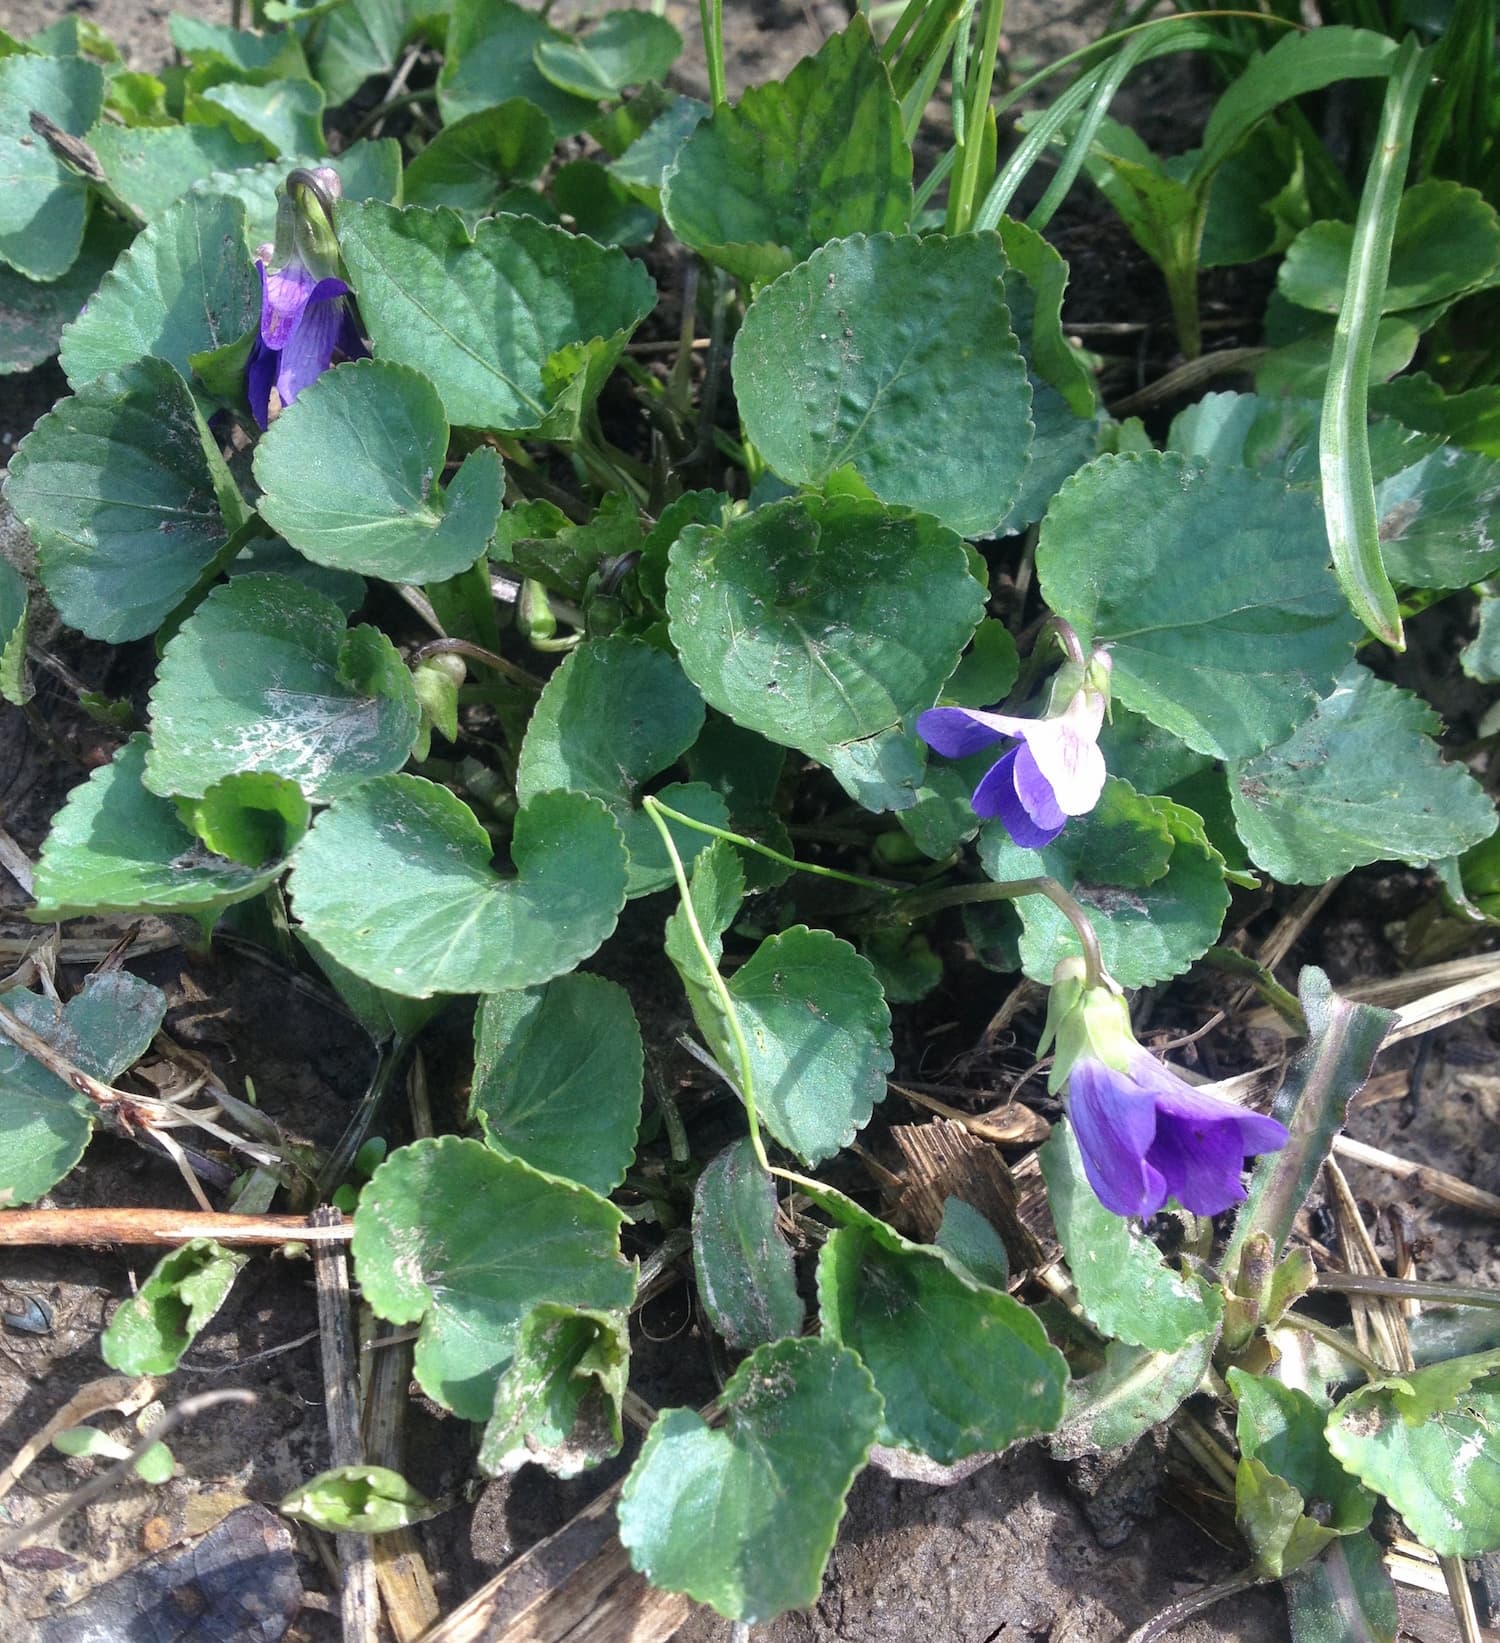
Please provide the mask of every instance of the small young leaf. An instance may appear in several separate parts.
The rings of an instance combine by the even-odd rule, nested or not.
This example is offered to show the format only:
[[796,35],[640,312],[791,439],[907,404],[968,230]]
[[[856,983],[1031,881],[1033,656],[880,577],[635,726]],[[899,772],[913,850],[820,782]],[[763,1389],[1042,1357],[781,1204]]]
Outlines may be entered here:
[[[826,245],[758,294],[743,322],[734,351],[735,387],[747,434],[773,471],[792,484],[817,486],[848,464],[882,501],[928,512],[964,536],[990,535],[1003,520],[1017,495],[1031,442],[1030,389],[1005,300],[1005,256],[998,234],[968,234],[953,239],[858,235]],[[973,328],[964,348],[953,347],[952,316],[959,311]]]
[[0,231],[0,259],[31,280],[50,281],[65,275],[81,251],[88,208],[88,184],[84,177],[61,162],[29,124],[32,111],[40,112],[73,137],[82,137],[99,116],[104,94],[104,76],[99,66],[78,56],[55,57],[17,53],[0,58]]
[[212,854],[188,829],[174,803],[146,789],[143,780],[149,740],[139,733],[119,749],[111,763],[96,771],[69,795],[45,842],[36,871],[34,917],[52,920],[111,911],[189,913],[201,918],[257,894],[278,877],[285,863],[277,860],[250,866]]
[[581,1183],[605,1195],[621,1184],[634,1155],[643,1091],[643,1050],[640,1031],[626,990],[601,976],[573,973],[528,990],[490,994],[481,999],[475,1026],[475,1068],[469,1108],[491,1146],[550,1174]]
[[1182,1403],[1198,1389],[1211,1362],[1217,1332],[1210,1330],[1193,1336],[1173,1351],[1153,1351],[1114,1340],[1106,1345],[1104,1366],[1090,1375],[1068,1382],[1063,1422],[1048,1440],[1056,1457],[1070,1460],[1086,1454],[1122,1449],[1157,1424],[1170,1418]]
[[906,232],[912,215],[912,154],[903,134],[901,109],[862,13],[842,33],[828,38],[816,56],[800,62],[785,80],[752,87],[736,105],[722,105],[686,139],[665,179],[662,208],[677,239],[740,278],[763,283],[806,258],[825,241],[857,233]]
[[597,101],[558,89],[535,67],[534,48],[543,41],[569,45],[569,37],[555,31],[534,11],[506,0],[454,0],[448,22],[444,63],[438,84],[439,107],[445,126],[508,99],[523,98],[542,109],[558,138],[567,138],[585,129],[598,115]]
[[275,575],[244,575],[215,588],[165,647],[151,699],[153,742],[146,764],[146,781],[156,792],[199,797],[216,781],[232,773],[267,770],[296,781],[310,798],[325,800],[349,792],[370,777],[399,769],[409,755],[421,719],[409,672],[389,640],[372,626],[347,629],[343,613],[332,601],[301,582]]
[[254,474],[264,493],[258,510],[270,526],[313,562],[399,583],[419,584],[449,579],[478,561],[492,538],[505,484],[499,455],[487,446],[473,450],[445,486],[437,484],[448,450],[449,430],[440,396],[425,376],[408,367],[374,359],[342,364],[320,376],[283,411],[255,449]]
[[1308,1509],[1317,1508],[1317,1521],[1341,1535],[1358,1533],[1369,1525],[1375,1506],[1374,1497],[1333,1458],[1325,1433],[1327,1410],[1308,1393],[1265,1376],[1254,1376],[1232,1366],[1226,1376],[1238,1405],[1236,1433],[1242,1455],[1261,1461],[1271,1472],[1297,1489]]
[[399,1473],[385,1467],[357,1465],[330,1469],[292,1490],[281,1502],[278,1509],[284,1515],[331,1533],[384,1534],[433,1517],[439,1509],[410,1485]]
[[26,582],[7,560],[0,559],[0,697],[16,706],[22,706],[32,695],[26,673],[26,646],[28,607],[28,596]]
[[710,1322],[733,1350],[745,1350],[801,1333],[804,1310],[797,1288],[792,1253],[777,1226],[775,1183],[758,1163],[748,1138],[723,1149],[704,1169],[695,1188],[692,1227],[695,1272],[699,1297]]
[[1357,630],[1330,570],[1324,523],[1311,496],[1240,468],[1192,462],[1170,452],[1152,457],[1098,457],[1063,486],[1042,523],[1037,562],[1047,602],[1090,643],[1111,645],[1113,697],[1202,752],[1224,758],[1247,758],[1286,735],[1350,659]]
[[1397,859],[1416,866],[1459,854],[1495,832],[1495,806],[1463,766],[1445,764],[1430,734],[1440,726],[1428,705],[1352,662],[1305,722],[1287,740],[1230,769],[1230,790],[1236,824],[1253,861],[1282,882],[1316,884],[1377,860]]
[[656,290],[644,267],[621,252],[537,221],[505,215],[480,222],[472,237],[459,214],[446,208],[398,210],[375,202],[342,203],[339,210],[340,245],[376,354],[423,371],[436,386],[453,425],[570,439],[583,410],[598,393],[630,335],[656,302]]
[[621,1313],[592,1311],[547,1302],[529,1312],[519,1326],[514,1358],[496,1385],[493,1411],[484,1429],[478,1459],[479,1469],[491,1478],[514,1472],[531,1461],[559,1477],[567,1479],[616,1455],[622,1445],[621,1405],[628,1375],[629,1337],[627,1321]]
[[846,1222],[826,1240],[818,1265],[818,1300],[825,1334],[857,1352],[869,1367],[886,1406],[877,1442],[918,1451],[945,1465],[971,1454],[996,1450],[1055,1427],[1062,1414],[1067,1370],[1062,1354],[1049,1344],[1037,1317],[1008,1295],[975,1282],[942,1250],[912,1243],[844,1199],[838,1212]]
[[235,199],[189,194],[164,212],[142,232],[104,280],[82,314],[61,335],[61,364],[75,389],[106,371],[119,370],[146,356],[166,359],[187,379],[190,355],[216,350],[239,339],[257,322],[261,295],[259,280],[247,249],[244,207]]
[[228,522],[222,507],[238,508],[232,482],[186,384],[171,365],[160,359],[144,359],[83,387],[40,420],[12,458],[4,494],[37,543],[40,578],[63,619],[91,637],[117,642],[150,634],[224,556],[239,516]]
[[628,1309],[635,1286],[635,1271],[618,1253],[621,1212],[587,1189],[556,1180],[471,1140],[451,1136],[414,1142],[387,1157],[360,1195],[352,1246],[363,1294],[377,1315],[399,1325],[422,1322],[415,1353],[415,1376],[430,1396],[466,1419],[489,1420],[499,1379],[515,1356],[518,1333],[526,1315],[543,1302],[607,1311]]
[[534,64],[545,79],[564,92],[593,101],[612,101],[629,86],[663,81],[682,50],[682,36],[665,17],[644,11],[624,10],[609,13],[585,35],[572,40],[539,39],[532,50]]
[[1272,1473],[1259,1459],[1242,1455],[1237,1466],[1235,1492],[1236,1524],[1249,1549],[1253,1569],[1264,1578],[1277,1578],[1302,1566],[1336,1538],[1334,1532],[1303,1512],[1303,1497],[1294,1486]]
[[442,992],[499,992],[537,985],[569,970],[596,950],[612,932],[625,898],[626,856],[618,828],[601,802],[573,792],[540,793],[518,811],[511,851],[517,877],[503,880],[491,870],[492,841],[470,809],[446,789],[411,775],[369,780],[322,812],[300,849],[290,884],[294,910],[313,938],[356,974],[394,993],[419,998]]
[[112,1368],[129,1375],[165,1375],[176,1369],[182,1357],[225,1301],[237,1274],[250,1257],[245,1253],[233,1251],[208,1238],[196,1238],[160,1259],[137,1293],[118,1307],[101,1338],[101,1353]]
[[1057,1233],[1085,1314],[1107,1337],[1158,1352],[1174,1353],[1196,1337],[1216,1334],[1223,1307],[1218,1293],[1168,1268],[1156,1248],[1132,1228],[1128,1220],[1105,1209],[1089,1186],[1071,1125],[1058,1123],[1039,1155]]
[[720,1394],[725,1424],[713,1431],[688,1408],[661,1412],[623,1489],[618,1510],[619,1532],[633,1563],[655,1585],[711,1604],[723,1615],[754,1624],[815,1601],[851,1483],[867,1458],[881,1418],[881,1398],[860,1358],[826,1340],[792,1340],[761,1347],[742,1363]]

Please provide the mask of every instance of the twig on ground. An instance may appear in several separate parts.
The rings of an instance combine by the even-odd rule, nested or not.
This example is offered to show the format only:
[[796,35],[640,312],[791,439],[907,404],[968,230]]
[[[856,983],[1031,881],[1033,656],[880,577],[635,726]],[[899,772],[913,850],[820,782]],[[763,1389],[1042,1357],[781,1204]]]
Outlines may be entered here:
[[106,1244],[171,1245],[197,1238],[211,1238],[225,1244],[276,1245],[291,1243],[344,1243],[353,1235],[351,1226],[315,1227],[302,1217],[291,1215],[243,1216],[231,1213],[203,1213],[145,1208],[84,1208],[6,1211],[0,1215],[0,1247],[101,1245]]

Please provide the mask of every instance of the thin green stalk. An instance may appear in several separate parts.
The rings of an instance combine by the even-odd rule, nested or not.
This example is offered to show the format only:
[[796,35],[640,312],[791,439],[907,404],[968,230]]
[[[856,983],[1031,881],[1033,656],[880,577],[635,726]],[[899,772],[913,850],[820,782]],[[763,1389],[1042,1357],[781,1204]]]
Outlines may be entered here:
[[679,811],[654,798],[650,802],[654,810],[667,818],[695,831],[749,850],[790,869],[887,894],[897,893],[907,887],[868,877],[801,861],[751,838],[702,821]]
[[1105,974],[1096,933],[1084,909],[1059,882],[1046,875],[1021,880],[980,883],[915,890],[904,895],[886,910],[886,916],[906,924],[949,907],[1039,895],[1048,898],[1070,922],[1082,946],[1087,981],[1090,986],[1104,985]]
[[1402,1279],[1387,1276],[1328,1272],[1318,1274],[1315,1285],[1318,1289],[1345,1294],[1368,1295],[1399,1299],[1412,1299],[1439,1305],[1453,1305],[1489,1309],[1500,1309],[1500,1289],[1460,1285],[1437,1281]]
[[653,797],[647,796],[641,805],[657,829],[669,858],[681,900],[681,905],[691,936],[718,1000],[735,1046],[740,1082],[740,1094],[746,1113],[750,1141],[759,1163],[769,1173],[771,1169],[761,1134],[754,1091],[754,1077],[749,1048],[734,1002],[702,931],[683,864],[664,815],[665,808]]
[[980,44],[977,63],[969,80],[965,112],[965,126],[958,178],[949,203],[948,228],[949,233],[963,233],[971,227],[982,157],[985,150],[985,116],[990,104],[998,55],[998,46],[1004,10],[1004,0],[981,0],[980,23]]
[[1335,1329],[1296,1310],[1289,1310],[1282,1317],[1277,1327],[1292,1328],[1307,1334],[1361,1369],[1370,1381],[1379,1381],[1388,1377],[1391,1371],[1342,1335]]
[[1396,219],[1409,162],[1413,130],[1428,77],[1426,57],[1414,36],[1408,36],[1398,51],[1387,88],[1378,140],[1366,177],[1355,226],[1348,273],[1336,327],[1321,416],[1320,466],[1325,517],[1335,573],[1354,613],[1370,632],[1397,650],[1405,649],[1404,633],[1395,593],[1382,561],[1367,424],[1370,367],[1386,288]]
[[722,0],[700,0],[700,16],[709,81],[711,103],[716,108],[727,103],[723,27]]

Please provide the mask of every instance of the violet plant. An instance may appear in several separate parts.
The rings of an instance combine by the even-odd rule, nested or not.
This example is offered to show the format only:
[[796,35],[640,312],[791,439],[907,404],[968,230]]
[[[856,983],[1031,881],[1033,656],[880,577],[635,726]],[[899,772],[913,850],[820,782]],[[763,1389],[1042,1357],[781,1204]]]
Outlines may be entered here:
[[[1044,1435],[1060,1455],[1117,1449],[1205,1399],[1237,1434],[1209,1474],[1245,1545],[1244,1583],[1286,1577],[1299,1638],[1323,1637],[1357,1592],[1349,1636],[1380,1637],[1394,1601],[1368,1522],[1379,1494],[1445,1559],[1500,1546],[1500,1356],[1383,1364],[1297,1306],[1313,1275],[1291,1225],[1389,1023],[1305,972],[1300,1006],[1268,975],[1253,978],[1307,1039],[1268,1116],[1173,1071],[1133,1035],[1130,994],[1239,957],[1220,945],[1233,904],[1380,861],[1430,867],[1477,919],[1496,809],[1423,700],[1387,681],[1337,578],[1370,546],[1406,614],[1500,574],[1494,426],[1384,353],[1374,319],[1266,364],[1253,392],[1209,393],[1156,432],[1109,415],[1060,318],[1068,267],[1038,229],[1086,163],[1095,177],[1107,98],[1135,61],[1225,41],[1191,18],[1156,22],[1096,55],[998,168],[992,100],[1002,6],[910,3],[882,41],[862,13],[784,79],[726,98],[717,6],[705,0],[712,107],[662,89],[681,40],[654,12],[617,11],[574,37],[508,0],[394,6],[379,38],[338,0],[306,18],[266,3],[261,32],[173,19],[180,74],[125,75],[96,31],[76,23],[0,57],[0,302],[23,318],[0,336],[8,371],[59,355],[71,389],[14,454],[4,493],[36,547],[36,585],[0,567],[0,691],[28,704],[27,596],[101,644],[156,639],[160,661],[144,712],[113,704],[127,734],[58,814],[36,870],[34,919],[147,911],[188,921],[198,942],[259,908],[372,1034],[380,1069],[342,1144],[322,1159],[260,1151],[296,1205],[343,1190],[409,1046],[475,999],[473,1087],[465,1130],[392,1148],[358,1188],[352,1251],[364,1300],[391,1324],[417,1325],[416,1378],[434,1402],[483,1428],[477,1466],[491,1477],[534,1463],[568,1476],[619,1452],[638,1264],[690,1247],[703,1315],[736,1355],[712,1424],[685,1408],[655,1418],[620,1500],[620,1535],[649,1579],[750,1622],[814,1601],[850,1485],[874,1453],[910,1450],[944,1466]],[[846,1148],[877,1136],[896,1060],[893,1018],[935,995],[987,1013],[1014,981],[1051,989],[1035,1050],[1053,1048],[1044,1223],[992,1226],[956,1199],[937,1225],[878,1211]],[[0,1000],[0,1195],[12,1207],[39,1200],[78,1163],[101,1112],[60,1069],[118,1078],[160,1025],[160,993],[115,972],[60,1006],[23,988]],[[1395,85],[1396,48],[1354,29],[1241,41],[1183,209],[1202,232],[1209,184],[1268,137],[1288,100],[1354,75]],[[644,1044],[615,930],[657,928],[697,1030],[697,1072],[644,1101]],[[210,1297],[167,1339],[138,1307],[104,1344],[117,1368],[165,1373],[233,1282],[236,1257],[196,1243],[151,1282]],[[1283,263],[1283,282],[1326,295],[1390,283],[1395,185],[1369,194],[1373,225]],[[391,1527],[419,1509],[387,1473],[377,1522],[333,1473],[288,1504],[329,1528]],[[954,85],[956,144],[915,188],[913,136],[944,72]],[[1466,291],[1500,276],[1500,221],[1467,197]],[[1026,169],[1054,140],[1066,143],[1059,180],[1031,225],[1006,214]],[[743,1138],[704,1157],[700,1113],[737,1102]],[[1468,671],[1500,678],[1490,592]],[[1340,549],[1334,500],[1358,491],[1355,555]],[[1365,464],[1329,459],[1352,402]]]

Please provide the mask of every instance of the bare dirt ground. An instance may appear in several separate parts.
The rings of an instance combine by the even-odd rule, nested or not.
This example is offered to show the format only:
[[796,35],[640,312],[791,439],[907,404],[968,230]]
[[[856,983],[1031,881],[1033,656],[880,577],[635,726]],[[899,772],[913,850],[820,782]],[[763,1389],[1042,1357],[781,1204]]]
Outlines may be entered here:
[[[1181,1490],[1164,1493],[1161,1449],[1149,1440],[1109,1479],[1060,1467],[1033,1444],[947,1489],[869,1472],[858,1482],[818,1606],[755,1631],[762,1643],[1005,1643],[1011,1639],[1110,1643],[1170,1603],[1231,1572],[1240,1556],[1198,1528]],[[174,1443],[180,1474],[164,1487],[115,1493],[71,1519],[39,1546],[0,1562],[0,1637],[58,1643],[127,1635],[119,1617],[98,1631],[66,1608],[114,1578],[184,1548],[250,1503],[268,1506],[329,1462],[309,1263],[260,1255],[240,1278],[228,1304],[161,1392],[168,1404],[207,1387],[245,1386],[259,1394],[254,1408],[189,1426]],[[168,1032],[209,1059],[234,1091],[252,1078],[262,1103],[316,1142],[330,1143],[371,1074],[369,1044],[324,994],[291,985],[239,947],[219,942],[207,956],[172,947],[131,966],[169,993]],[[0,1462],[76,1392],[105,1374],[98,1331],[152,1263],[153,1251],[6,1251],[0,1273]],[[527,1546],[567,1521],[629,1462],[562,1484],[532,1469],[467,1499],[476,1431],[418,1400],[408,1421],[406,1473],[421,1490],[456,1504],[417,1532],[444,1613]],[[1413,1076],[1392,1075],[1355,1119],[1351,1133],[1500,1192],[1500,1154],[1483,1141],[1500,1118],[1494,1039],[1473,1021],[1442,1035]],[[38,702],[60,746],[46,747],[18,712],[0,717],[0,820],[33,855],[60,800],[108,744],[43,677]],[[1156,319],[1166,310],[1159,280],[1089,201],[1058,226],[1074,268],[1072,315],[1102,321]],[[648,1305],[641,1319],[639,1390],[652,1404],[701,1403],[717,1386],[686,1278]],[[1439,1205],[1387,1177],[1356,1169],[1352,1179],[1370,1206],[1405,1205],[1427,1277],[1500,1280],[1492,1225]],[[1336,897],[1294,958],[1325,964],[1338,983],[1393,972],[1391,886],[1357,874]],[[732,88],[779,75],[844,21],[845,9],[827,0],[727,7]],[[163,1162],[101,1135],[55,1203],[187,1205],[182,1183]],[[1096,1],[1067,10],[1036,0],[1009,9],[1008,59],[1020,74],[1084,41],[1108,8]],[[1128,109],[1151,140],[1185,147],[1211,93],[1189,69],[1136,89]],[[1279,1643],[1288,1636],[1283,1600],[1273,1587],[1228,1602],[1173,1634],[1186,1643]],[[104,28],[139,69],[165,58],[167,5],[151,0],[79,0],[74,7]],[[430,1097],[439,1128],[461,1113],[467,1016],[458,1006],[431,1032]],[[57,652],[93,687],[128,696],[150,675],[146,648],[107,649],[60,634]],[[67,386],[51,365],[0,389],[0,460]],[[315,1604],[333,1589],[319,1546],[297,1529],[278,1552]],[[315,1643],[338,1636],[335,1617],[292,1597],[289,1628],[234,1634]],[[41,1459],[22,1485],[51,1501],[77,1486],[93,1462]],[[0,26],[25,36],[64,11],[54,0],[0,0]],[[678,1634],[684,1643],[728,1643],[728,1623],[699,1610]],[[1438,1641],[1452,1634],[1438,1615],[1411,1604],[1406,1635]],[[704,91],[701,55],[692,44],[680,72],[683,89]],[[697,7],[669,0],[668,13],[694,43]],[[14,522],[0,514],[0,551],[25,559]],[[12,1327],[37,1302],[51,1321],[42,1334]],[[22,898],[0,872],[0,918]],[[197,14],[228,20],[229,5],[197,0]],[[675,990],[664,987],[659,1012],[680,1014]]]

